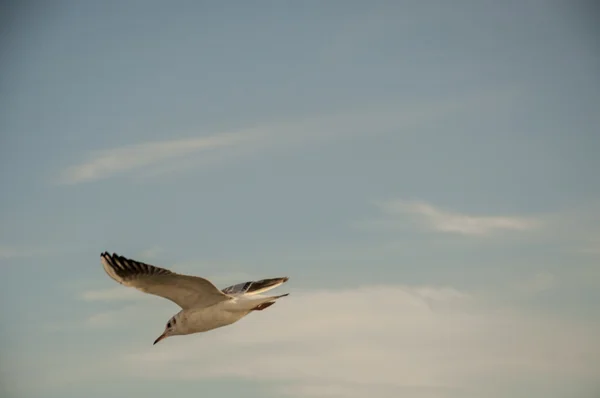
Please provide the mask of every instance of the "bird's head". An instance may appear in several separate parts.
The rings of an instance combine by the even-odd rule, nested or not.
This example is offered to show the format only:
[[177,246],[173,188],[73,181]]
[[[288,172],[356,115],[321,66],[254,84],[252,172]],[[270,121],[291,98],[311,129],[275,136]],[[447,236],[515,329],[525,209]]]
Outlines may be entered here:
[[160,341],[170,336],[176,335],[179,334],[178,331],[178,325],[177,321],[176,316],[174,316],[168,321],[162,334],[155,340],[153,344],[155,345],[156,344]]

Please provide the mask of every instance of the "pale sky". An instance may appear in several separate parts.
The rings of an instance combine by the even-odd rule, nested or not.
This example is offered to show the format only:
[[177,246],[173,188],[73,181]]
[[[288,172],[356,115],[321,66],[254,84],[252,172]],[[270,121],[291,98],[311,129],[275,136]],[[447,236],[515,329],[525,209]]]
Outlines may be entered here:
[[[342,398],[593,398],[600,394],[600,101],[600,55],[594,9],[582,1],[252,1],[55,1],[5,8],[0,45],[0,396],[12,398],[73,398],[207,396]],[[234,325],[201,334],[173,338],[151,345],[178,308],[171,302],[118,285],[103,272],[98,255],[105,250],[177,271],[207,277],[220,287],[257,278],[289,276],[291,280],[275,292],[291,294],[266,311],[251,314]]]

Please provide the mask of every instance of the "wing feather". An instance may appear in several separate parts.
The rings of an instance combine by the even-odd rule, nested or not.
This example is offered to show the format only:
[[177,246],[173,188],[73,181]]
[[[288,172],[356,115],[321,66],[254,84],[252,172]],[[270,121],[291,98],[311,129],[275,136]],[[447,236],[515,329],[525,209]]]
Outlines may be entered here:
[[101,256],[101,261],[105,271],[111,278],[122,285],[135,288],[143,292],[165,298],[175,303],[184,309],[195,308],[204,308],[233,298],[221,291],[209,281],[200,277],[179,274],[166,269],[130,259],[113,253],[103,252]]
[[240,283],[224,288],[222,292],[229,295],[239,295],[244,294],[249,295],[258,294],[275,288],[288,281],[288,277],[280,277],[276,278],[263,279],[256,281],[249,281]]

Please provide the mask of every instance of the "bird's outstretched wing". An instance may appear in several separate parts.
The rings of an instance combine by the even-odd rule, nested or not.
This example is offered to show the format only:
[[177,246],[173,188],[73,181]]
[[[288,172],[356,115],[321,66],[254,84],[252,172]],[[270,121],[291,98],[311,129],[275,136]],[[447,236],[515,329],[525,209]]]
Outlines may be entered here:
[[101,262],[107,274],[113,279],[122,285],[135,288],[143,292],[163,297],[179,305],[182,309],[197,308],[204,308],[220,302],[232,299],[232,297],[221,291],[209,281],[200,277],[178,274],[166,269],[129,259],[114,253],[103,252],[101,256]]
[[280,277],[276,278],[264,279],[256,281],[250,281],[236,284],[223,289],[222,292],[226,294],[234,296],[244,294],[248,295],[257,294],[267,291],[279,286],[288,281],[289,277]]

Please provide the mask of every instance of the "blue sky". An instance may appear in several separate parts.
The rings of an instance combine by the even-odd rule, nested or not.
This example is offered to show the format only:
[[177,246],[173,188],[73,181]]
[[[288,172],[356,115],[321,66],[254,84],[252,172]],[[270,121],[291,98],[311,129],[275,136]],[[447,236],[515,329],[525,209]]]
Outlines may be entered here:
[[[382,397],[591,397],[599,391],[600,210],[599,59],[591,13],[583,4],[536,0],[519,2],[430,1],[170,2],[132,0],[125,2],[60,1],[32,3],[9,10],[1,42],[0,149],[0,315],[0,390],[5,397],[144,397],[194,394],[287,397],[360,397],[374,393]],[[221,330],[151,344],[177,309],[172,303],[116,285],[101,269],[99,254],[106,250],[175,270],[208,277],[221,287],[251,279],[288,275],[291,281],[279,290],[293,293],[273,307]]]

